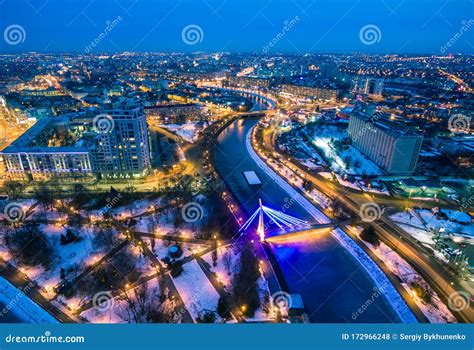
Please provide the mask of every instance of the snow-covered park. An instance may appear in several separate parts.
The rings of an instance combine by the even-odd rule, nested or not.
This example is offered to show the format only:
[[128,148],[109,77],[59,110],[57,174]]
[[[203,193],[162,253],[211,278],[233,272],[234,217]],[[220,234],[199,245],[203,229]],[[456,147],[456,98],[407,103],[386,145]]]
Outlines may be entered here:
[[160,126],[176,134],[186,141],[191,143],[195,143],[198,139],[201,133],[204,129],[210,125],[209,123],[197,122],[189,122],[184,124],[164,124]]
[[[203,195],[191,195],[191,202],[183,206],[173,199],[149,198],[134,200],[129,203],[107,199],[105,207],[81,205],[74,208],[72,199],[68,198],[47,205],[33,200],[17,201],[22,214],[20,220],[1,226],[0,258],[33,285],[46,300],[72,320],[85,323],[128,323],[235,322],[234,312],[220,316],[217,305],[224,294],[233,295],[235,279],[240,270],[240,250],[222,246],[215,235],[210,237],[203,234],[208,211],[212,210]],[[191,203],[197,217],[192,216],[183,209]],[[260,307],[247,317],[262,317]],[[230,260],[233,271],[223,273]],[[258,294],[262,299],[268,297],[269,291],[265,291]],[[266,286],[265,281],[261,275],[258,286]],[[8,223],[9,218],[2,214]]]
[[309,132],[312,139],[312,144],[330,160],[330,169],[338,173],[343,173],[355,175],[379,175],[384,172],[373,162],[366,157],[359,151],[351,145],[341,143],[339,146],[338,143],[348,138],[346,130],[335,126],[322,126],[313,127]]

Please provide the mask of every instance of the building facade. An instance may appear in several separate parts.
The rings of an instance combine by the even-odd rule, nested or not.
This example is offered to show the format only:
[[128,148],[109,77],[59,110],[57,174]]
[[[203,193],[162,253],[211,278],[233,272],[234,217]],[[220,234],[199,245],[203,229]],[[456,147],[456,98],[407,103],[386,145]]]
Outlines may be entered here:
[[[128,101],[116,106],[104,109],[100,115],[98,111],[89,116],[80,116],[76,115],[58,118],[44,118],[40,120],[0,153],[3,163],[6,178],[31,181],[58,178],[72,178],[99,176],[105,178],[133,178],[145,176],[150,170],[151,162],[148,128],[142,105]],[[57,135],[68,135],[70,143],[64,146],[51,146],[52,134]],[[104,129],[97,129],[98,117],[103,118],[108,127]]]
[[316,87],[306,86],[302,85],[290,84],[281,84],[281,92],[300,97],[305,98],[317,100],[336,101],[339,96],[339,89]]
[[194,103],[189,103],[185,104],[172,104],[153,106],[149,106],[145,107],[145,113],[147,117],[154,118],[158,123],[163,124],[178,124],[200,120],[202,116],[201,111],[201,105]]
[[151,165],[149,138],[148,128],[143,106],[137,102],[131,101],[126,101],[111,109],[104,109],[102,112],[105,117],[109,127],[101,132],[98,132],[98,141],[95,146],[91,151],[94,169],[95,173],[103,177],[110,178],[121,178],[140,177],[144,176],[149,172]]
[[351,92],[356,93],[367,95],[378,96],[382,96],[383,91],[384,87],[384,78],[378,78],[359,76],[355,76],[352,80],[351,87]]
[[419,153],[422,145],[423,137],[399,127],[378,120],[376,116],[370,117],[370,116],[356,111],[351,114],[348,129],[348,133],[355,147],[389,174],[411,174],[415,171]]

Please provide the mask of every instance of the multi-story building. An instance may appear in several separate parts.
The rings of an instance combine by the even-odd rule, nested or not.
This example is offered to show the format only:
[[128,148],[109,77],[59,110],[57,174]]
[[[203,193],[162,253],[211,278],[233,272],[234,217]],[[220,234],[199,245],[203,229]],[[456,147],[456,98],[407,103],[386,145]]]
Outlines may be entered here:
[[[96,173],[102,176],[115,178],[128,177],[140,177],[146,175],[151,167],[150,149],[148,128],[144,111],[143,105],[133,100],[126,100],[116,104],[110,105],[102,111],[101,117],[105,118],[103,121],[106,125],[103,130],[98,131],[98,142],[92,151],[93,167]],[[100,119],[96,119],[96,123],[100,123]]]
[[351,113],[348,129],[348,133],[354,146],[388,173],[393,174],[412,174],[415,170],[419,152],[422,145],[423,137],[400,125],[380,120],[377,114],[370,115],[359,111],[355,111]]
[[235,76],[237,77],[229,77],[226,82],[225,86],[240,86],[252,88],[261,88],[268,89],[270,85],[270,81],[269,79],[259,78],[240,76]]
[[300,97],[305,98],[316,100],[336,101],[339,96],[339,90],[334,88],[318,87],[309,86],[293,84],[281,84],[281,92]]
[[45,118],[40,120],[0,153],[3,158],[6,177],[19,180],[44,180],[49,178],[76,177],[93,176],[91,161],[90,151],[82,145],[74,146],[61,146],[51,147],[41,141],[47,131],[54,129],[56,123],[62,122],[61,118]]
[[101,114],[97,111],[85,115],[73,114],[67,116],[55,118],[44,118],[40,120],[0,153],[3,159],[7,178],[30,180],[40,180],[53,178],[99,176],[106,178],[128,178],[144,176],[150,171],[151,165],[148,128],[142,104],[128,100],[114,105],[110,105],[103,109]]
[[177,124],[194,121],[198,121],[202,117],[201,112],[201,107],[199,104],[191,103],[185,104],[172,104],[153,106],[149,106],[145,107],[145,112],[146,116],[156,119],[159,123],[164,124]]
[[355,76],[352,80],[351,92],[358,93],[367,95],[378,96],[382,96],[383,91],[384,87],[384,79],[380,78],[367,77],[363,76]]

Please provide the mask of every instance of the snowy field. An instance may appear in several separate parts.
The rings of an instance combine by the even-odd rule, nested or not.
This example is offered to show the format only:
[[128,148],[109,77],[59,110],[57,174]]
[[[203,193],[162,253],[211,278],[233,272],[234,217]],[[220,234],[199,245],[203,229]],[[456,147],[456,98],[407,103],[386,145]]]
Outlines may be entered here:
[[63,269],[67,275],[68,279],[72,279],[83,270],[85,266],[93,264],[101,258],[106,252],[102,250],[94,249],[92,245],[92,241],[99,231],[95,228],[89,228],[83,227],[79,230],[72,229],[79,239],[74,242],[64,245],[60,245],[60,236],[66,233],[66,228],[59,226],[42,224],[39,227],[45,234],[52,248],[53,253],[50,266],[47,270],[41,266],[26,266],[22,265],[14,258],[10,254],[7,247],[1,244],[0,257],[4,260],[8,261],[12,266],[16,267],[30,279],[34,281],[41,286],[41,293],[46,297],[50,297],[54,296],[55,292],[54,288],[58,286],[61,281],[60,276],[60,270]]
[[[140,318],[140,322],[147,323],[146,315],[130,313],[129,307],[126,299],[123,294],[111,299],[110,298],[105,307],[92,307],[80,314],[88,323],[136,323],[137,319],[135,318]],[[145,306],[151,308],[168,308],[173,309],[175,305],[171,300],[166,300],[162,305],[159,300],[160,295],[160,291],[158,279],[154,278],[146,283],[146,302]],[[127,297],[135,301],[135,293],[137,288],[127,290]],[[179,323],[180,319],[176,319],[177,323]]]
[[333,126],[319,126],[314,129],[312,134],[313,144],[324,153],[326,157],[332,160],[330,167],[332,170],[338,173],[344,173],[358,175],[379,175],[384,173],[379,167],[351,145],[345,146],[339,151],[334,147],[333,142],[335,140],[342,140],[348,137],[346,130]]
[[203,259],[209,264],[211,272],[215,273],[217,279],[223,286],[226,291],[231,292],[231,285],[233,277],[238,273],[239,269],[239,257],[236,251],[236,249],[231,246],[218,247],[217,264],[215,267],[213,264],[212,253],[209,253],[203,256]]
[[175,133],[187,142],[194,143],[198,140],[200,134],[206,127],[211,125],[207,123],[195,122],[190,122],[183,124],[172,124],[160,125],[160,127],[164,128],[170,131]]
[[178,277],[172,278],[175,285],[183,301],[195,322],[199,318],[204,315],[205,312],[213,312],[216,316],[217,322],[221,321],[217,313],[217,305],[220,296],[206,276],[199,265],[195,260],[193,260],[183,265],[184,271]]
[[394,222],[420,242],[432,245],[434,244],[433,238],[434,238],[436,232],[456,235],[460,234],[474,238],[474,223],[472,223],[471,218],[467,213],[458,211],[446,210],[442,209],[440,214],[437,215],[431,211],[426,209],[411,209],[407,212],[400,212],[390,216],[390,217]]
[[[217,279],[222,285],[227,292],[232,293],[232,280],[239,271],[240,258],[239,260],[240,252],[237,246],[226,246],[218,248],[218,258],[215,267],[213,263],[212,253],[208,253],[202,257],[209,265],[212,272],[216,275]],[[258,287],[261,303],[260,308],[256,310],[253,318],[247,318],[248,321],[266,321],[271,320],[274,316],[266,309],[272,309],[265,304],[265,300],[269,298],[270,294],[268,284],[262,272],[258,282]]]

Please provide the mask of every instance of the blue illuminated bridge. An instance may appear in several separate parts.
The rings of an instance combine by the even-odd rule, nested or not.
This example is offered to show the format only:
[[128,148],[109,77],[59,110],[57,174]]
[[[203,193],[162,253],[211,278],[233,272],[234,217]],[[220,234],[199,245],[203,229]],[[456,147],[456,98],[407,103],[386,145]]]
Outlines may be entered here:
[[[239,231],[242,234],[246,232],[257,219],[258,224],[256,232],[262,242],[266,240],[266,239],[275,235],[285,235],[298,232],[317,229],[330,228],[336,228],[336,223],[318,224],[310,224],[309,222],[270,208],[262,204],[262,200],[260,198],[258,207],[249,218],[241,227]],[[269,222],[277,226],[278,230],[271,230],[265,223],[265,218],[267,218]]]

